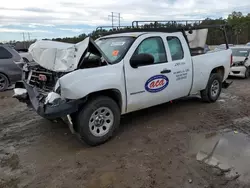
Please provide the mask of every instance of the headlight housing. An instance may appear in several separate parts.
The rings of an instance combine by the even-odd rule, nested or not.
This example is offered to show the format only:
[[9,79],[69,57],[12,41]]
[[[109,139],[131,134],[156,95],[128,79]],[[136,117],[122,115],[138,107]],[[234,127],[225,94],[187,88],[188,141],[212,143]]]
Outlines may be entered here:
[[61,87],[59,81],[57,81],[55,87],[54,88],[54,92],[55,92],[60,95],[61,95]]

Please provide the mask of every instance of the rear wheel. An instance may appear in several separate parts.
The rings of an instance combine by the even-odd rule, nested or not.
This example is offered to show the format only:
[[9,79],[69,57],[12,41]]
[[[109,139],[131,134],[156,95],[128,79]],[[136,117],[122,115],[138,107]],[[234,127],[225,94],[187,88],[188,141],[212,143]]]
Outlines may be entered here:
[[222,76],[220,74],[216,73],[212,73],[210,76],[208,83],[205,89],[201,91],[201,97],[204,102],[208,102],[211,103],[216,101],[219,97],[221,92],[222,86]]
[[108,97],[105,96],[101,96],[86,103],[84,107],[81,109],[76,118],[77,130],[80,136],[81,140],[82,140],[89,145],[92,146],[100,145],[110,139],[114,134],[115,130],[119,127],[120,121],[120,110],[116,102],[112,99]]
[[0,92],[3,91],[5,91],[9,86],[9,81],[7,77],[8,76],[3,75],[5,74],[0,73]]

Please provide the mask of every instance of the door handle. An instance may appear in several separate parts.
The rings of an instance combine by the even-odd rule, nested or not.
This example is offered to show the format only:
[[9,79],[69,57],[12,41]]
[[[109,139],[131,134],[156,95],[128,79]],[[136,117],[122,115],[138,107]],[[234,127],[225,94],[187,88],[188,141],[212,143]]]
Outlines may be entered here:
[[170,73],[172,71],[168,69],[165,69],[160,72],[160,73],[164,74],[165,73]]

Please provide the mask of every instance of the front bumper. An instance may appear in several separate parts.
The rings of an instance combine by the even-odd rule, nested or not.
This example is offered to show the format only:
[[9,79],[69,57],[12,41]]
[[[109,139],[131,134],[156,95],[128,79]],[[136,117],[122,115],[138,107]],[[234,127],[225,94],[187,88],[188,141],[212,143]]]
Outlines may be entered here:
[[229,76],[233,76],[242,77],[244,78],[245,77],[246,67],[244,66],[232,66],[230,71]]
[[[18,82],[16,83],[14,91],[15,93],[13,97],[17,98],[20,102],[24,102],[31,105],[36,112],[41,116],[48,119],[52,119],[61,118],[78,111],[79,107],[82,103],[82,101],[80,100],[71,100],[69,101],[61,99],[57,100],[55,104],[46,104],[41,101],[44,101],[44,96],[39,93],[36,87],[33,87],[28,84],[27,83],[22,81],[23,82]],[[18,88],[22,88],[22,92],[18,92]],[[25,88],[26,90],[28,92],[25,92]]]

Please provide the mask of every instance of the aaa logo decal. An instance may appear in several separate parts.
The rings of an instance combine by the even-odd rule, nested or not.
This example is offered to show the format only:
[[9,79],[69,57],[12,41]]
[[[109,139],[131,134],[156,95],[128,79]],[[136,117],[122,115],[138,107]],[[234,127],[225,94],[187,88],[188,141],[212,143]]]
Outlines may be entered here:
[[166,76],[162,75],[156,75],[152,77],[147,80],[145,84],[145,89],[149,92],[156,93],[154,92],[159,92],[166,88],[167,87],[169,83],[169,79]]

